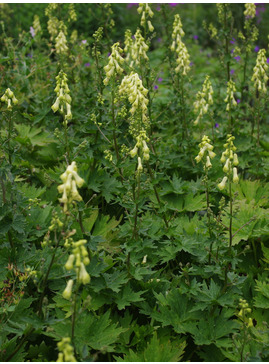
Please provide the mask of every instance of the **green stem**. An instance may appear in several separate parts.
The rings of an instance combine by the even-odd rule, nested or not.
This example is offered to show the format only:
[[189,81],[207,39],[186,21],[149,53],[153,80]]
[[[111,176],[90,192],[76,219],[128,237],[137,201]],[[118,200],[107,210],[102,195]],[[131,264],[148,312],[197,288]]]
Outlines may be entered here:
[[[57,239],[57,241],[56,245],[54,249],[53,255],[45,277],[44,279],[43,286],[43,290],[40,298],[38,311],[38,315],[41,316],[42,310],[43,301],[44,299],[47,282],[49,275],[51,269],[54,261],[57,249],[59,245],[60,240]],[[55,234],[55,239],[56,237],[56,232]]]
[[[155,195],[160,207],[161,207],[161,201],[159,196],[158,191],[155,185],[153,185],[153,190],[154,188]],[[148,169],[151,179],[152,183],[154,179],[152,171],[148,161],[147,160],[147,165]],[[169,226],[165,213],[163,211],[162,216],[165,223],[167,229]]]
[[67,121],[64,120],[64,124],[65,138],[66,152],[68,166],[70,163],[70,151],[69,147],[68,132]]

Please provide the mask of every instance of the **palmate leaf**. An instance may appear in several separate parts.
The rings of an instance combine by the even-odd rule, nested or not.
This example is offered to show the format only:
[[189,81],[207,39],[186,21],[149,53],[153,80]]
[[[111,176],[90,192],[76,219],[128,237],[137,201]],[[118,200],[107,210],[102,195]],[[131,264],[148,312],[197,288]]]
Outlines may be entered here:
[[205,314],[201,316],[199,321],[198,321],[196,326],[192,327],[191,332],[193,336],[196,345],[209,345],[213,343],[217,343],[218,339],[220,339],[232,334],[239,328],[239,324],[235,321],[230,319],[227,316],[232,316],[233,313],[227,315],[227,311],[223,310],[222,311],[214,314],[214,315],[209,311],[205,317]]
[[130,303],[142,301],[143,299],[141,296],[145,291],[134,292],[131,287],[129,281],[128,283],[123,289],[117,297],[116,296],[115,303],[116,303],[119,310],[121,310],[125,308],[126,306],[130,306],[132,304]]
[[103,276],[105,280],[106,287],[117,293],[120,291],[120,287],[128,281],[128,279],[127,272],[123,272],[115,270],[113,273],[103,273]]
[[268,206],[269,200],[268,195],[269,197],[269,183],[264,184],[264,185],[259,181],[253,181],[245,180],[241,179],[238,185],[234,184],[232,186],[232,190],[238,194],[238,199],[242,200],[246,200],[247,204],[254,200],[256,206]]
[[[237,201],[236,208],[237,212],[233,216],[233,220],[232,231],[234,236],[233,239],[233,245],[237,244],[242,240],[247,241],[250,237],[259,235],[259,231],[262,236],[263,229],[268,223],[268,210],[255,206],[255,202],[251,201],[248,205],[245,200],[241,201]],[[223,218],[223,224],[229,227],[229,212],[227,208],[225,211],[225,215]],[[229,233],[227,230],[226,235],[228,239]],[[257,230],[255,229],[257,225]],[[259,222],[259,225],[256,224]]]
[[166,298],[162,293],[158,294],[154,292],[154,294],[157,299],[159,303],[158,310],[152,312],[151,317],[161,323],[163,327],[170,325],[172,326],[176,333],[183,333],[190,332],[193,327],[195,327],[195,322],[199,319],[201,312],[191,312],[192,307],[193,309],[193,304],[187,296],[180,293],[179,289],[174,289],[168,293]]
[[256,280],[256,288],[255,288],[258,293],[256,297],[255,298],[255,306],[259,308],[268,309],[269,307],[269,279],[266,281],[262,281]]
[[146,348],[142,351],[137,353],[130,349],[128,354],[124,355],[124,358],[116,357],[115,358],[117,362],[178,362],[183,356],[186,343],[185,341],[179,340],[170,341],[169,338],[165,337],[159,339],[156,332],[154,332],[153,336],[148,343]]
[[186,195],[177,195],[173,193],[174,194],[169,194],[162,197],[162,198],[166,203],[168,208],[175,211],[182,212],[187,211],[191,212],[203,210],[206,208],[206,201],[205,196],[204,194],[200,194],[194,195],[190,193]]
[[114,344],[118,342],[120,334],[127,330],[120,327],[119,328],[117,324],[113,323],[109,317],[110,315],[110,311],[106,311],[102,316],[98,317],[90,316],[90,314],[88,313],[78,321],[77,326],[78,327],[76,337],[77,342],[87,345],[92,348],[96,350],[108,351],[110,352],[114,350]]

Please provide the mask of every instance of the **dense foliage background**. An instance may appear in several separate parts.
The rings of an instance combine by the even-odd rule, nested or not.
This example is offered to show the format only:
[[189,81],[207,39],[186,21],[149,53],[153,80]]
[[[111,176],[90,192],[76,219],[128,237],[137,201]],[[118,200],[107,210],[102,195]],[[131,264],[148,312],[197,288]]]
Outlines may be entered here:
[[[0,361],[7,361],[92,361],[269,361],[269,287],[268,272],[269,160],[268,67],[259,76],[266,89],[263,93],[253,81],[253,72],[260,49],[264,49],[265,65],[269,63],[268,42],[269,9],[267,4],[256,4],[255,16],[246,16],[244,4],[217,5],[211,4],[151,4],[153,32],[147,24],[143,27],[137,4],[73,4],[60,4],[48,12],[47,4],[0,4],[0,97],[9,87],[14,94],[10,99],[0,98]],[[145,108],[132,113],[130,97],[119,92],[123,77],[127,76],[136,72],[143,85],[148,103]],[[171,49],[174,18],[176,14],[180,15],[185,34],[182,39],[188,51],[187,74],[175,71],[178,64],[176,53]],[[65,72],[71,99],[72,117],[68,119],[52,106],[57,98],[56,76]],[[133,36],[139,26],[143,35],[148,59],[142,57],[132,64],[128,56],[125,31],[129,28]],[[64,173],[74,160],[84,184],[76,183],[79,196],[74,193],[68,203],[64,202],[60,185],[66,185]],[[239,182],[226,171],[220,159],[227,146],[227,139],[232,133],[237,150]],[[213,101],[196,126],[197,111],[194,104],[208,74],[212,83]],[[143,112],[147,115],[149,126],[144,140],[149,148],[149,161],[145,156],[145,145],[133,153],[137,139],[129,124],[139,128]],[[114,73],[109,81],[104,83],[113,45],[119,41],[122,72]],[[208,136],[216,157],[211,158],[212,166],[197,157],[202,148],[200,144],[204,135]],[[57,30],[65,33],[67,50],[62,52],[56,38],[46,26],[51,17],[59,21]],[[228,80],[234,81],[236,90],[230,99],[226,101]],[[226,172],[228,177],[226,188],[218,188]],[[87,271],[82,274],[79,263],[81,253]],[[75,253],[75,243],[80,241],[85,249]],[[40,31],[32,24],[37,14],[41,27]],[[74,282],[72,293],[66,294],[66,284]],[[66,262],[73,253],[77,266]]]

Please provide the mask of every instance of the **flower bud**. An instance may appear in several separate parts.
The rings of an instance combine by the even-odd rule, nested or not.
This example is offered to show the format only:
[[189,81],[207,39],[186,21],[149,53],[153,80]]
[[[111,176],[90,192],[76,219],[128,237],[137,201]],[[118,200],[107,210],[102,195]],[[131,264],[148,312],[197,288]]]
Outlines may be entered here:
[[208,169],[212,167],[211,160],[210,162],[210,158],[211,157],[207,156],[206,168]]
[[79,281],[82,281],[83,284],[86,284],[90,282],[90,276],[86,270],[84,264],[82,263],[81,262],[80,266]]
[[73,268],[74,258],[75,260],[75,255],[73,254],[71,254],[68,259],[65,265],[65,267],[67,270],[71,270]]
[[234,183],[238,183],[239,182],[239,178],[237,174],[237,169],[235,166],[233,169],[233,181]]
[[65,289],[62,295],[65,299],[69,300],[71,298],[73,285],[73,280],[71,280],[73,279],[69,280]]
[[225,164],[223,168],[223,170],[225,173],[229,173],[228,172],[230,168],[231,163],[229,159],[227,159]]
[[233,164],[234,166],[238,166],[239,164],[238,157],[236,153],[234,153]]
[[228,179],[225,175],[225,178],[224,176],[222,182],[218,184],[218,188],[221,190],[223,190],[225,187],[226,183]]

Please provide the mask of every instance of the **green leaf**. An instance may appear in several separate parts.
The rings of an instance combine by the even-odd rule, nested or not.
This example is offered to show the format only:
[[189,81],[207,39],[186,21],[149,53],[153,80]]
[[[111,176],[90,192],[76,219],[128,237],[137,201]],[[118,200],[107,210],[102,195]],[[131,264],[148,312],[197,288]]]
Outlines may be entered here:
[[153,336],[148,343],[146,348],[142,351],[137,353],[130,349],[128,354],[123,356],[125,358],[115,357],[117,362],[178,362],[182,358],[186,344],[186,341],[176,340],[171,341],[168,337],[164,337],[159,339],[156,332],[154,332]]
[[120,287],[128,281],[128,277],[127,272],[116,271],[116,269],[112,274],[106,273],[103,274],[104,280],[105,278],[106,287],[117,293],[120,291]]
[[130,303],[142,301],[143,299],[141,296],[145,291],[134,292],[131,288],[130,283],[129,281],[128,283],[123,289],[120,293],[115,300],[115,302],[117,305],[119,310],[121,310],[125,308],[126,306],[130,306],[132,304]]

